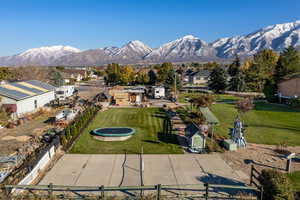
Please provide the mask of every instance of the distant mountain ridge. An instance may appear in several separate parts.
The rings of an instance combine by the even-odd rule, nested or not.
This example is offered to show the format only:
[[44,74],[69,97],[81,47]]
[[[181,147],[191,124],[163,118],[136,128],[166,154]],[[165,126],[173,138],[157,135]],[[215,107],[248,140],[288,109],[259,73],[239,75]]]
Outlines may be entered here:
[[101,65],[114,62],[122,64],[154,63],[171,62],[211,61],[221,59],[230,59],[236,54],[242,57],[246,57],[251,56],[263,49],[268,48],[279,52],[291,45],[300,49],[300,20],[294,22],[281,24],[271,25],[253,32],[247,35],[221,38],[211,43],[208,43],[192,35],[188,35],[165,44],[157,48],[151,48],[142,42],[137,40],[131,41],[121,47],[107,47],[82,51],[76,48],[68,46],[53,46],[30,49],[22,53],[11,56],[0,57],[0,65],[5,66],[36,65],[67,65],[71,66],[86,65]]

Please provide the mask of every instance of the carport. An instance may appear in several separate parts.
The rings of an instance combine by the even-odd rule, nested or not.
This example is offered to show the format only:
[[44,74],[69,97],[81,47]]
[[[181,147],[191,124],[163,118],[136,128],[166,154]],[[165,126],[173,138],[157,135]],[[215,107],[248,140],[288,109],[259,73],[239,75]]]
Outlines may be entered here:
[[216,116],[212,113],[208,107],[200,107],[200,110],[203,115],[209,126],[210,134],[211,134],[211,138],[213,138],[214,128],[214,126],[221,124],[220,123]]

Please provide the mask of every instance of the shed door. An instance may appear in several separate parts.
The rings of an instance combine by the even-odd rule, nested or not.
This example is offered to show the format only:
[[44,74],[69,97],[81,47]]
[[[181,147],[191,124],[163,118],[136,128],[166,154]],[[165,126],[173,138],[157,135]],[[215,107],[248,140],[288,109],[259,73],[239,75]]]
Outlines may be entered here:
[[192,147],[197,148],[203,148],[203,140],[201,136],[197,135],[196,134],[193,138]]

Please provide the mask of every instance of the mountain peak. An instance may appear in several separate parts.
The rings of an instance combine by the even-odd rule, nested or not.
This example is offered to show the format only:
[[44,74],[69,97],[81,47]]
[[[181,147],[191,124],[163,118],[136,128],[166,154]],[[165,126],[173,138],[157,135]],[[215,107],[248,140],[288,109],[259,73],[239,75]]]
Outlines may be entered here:
[[192,35],[184,35],[186,36],[182,37],[182,39],[188,39],[186,40],[196,39],[200,39]]
[[76,53],[80,52],[80,50],[76,48],[69,46],[57,45],[53,45],[55,46],[45,46],[37,48],[33,48],[29,49],[19,55],[21,55],[26,53],[35,52],[50,52],[67,51]]
[[23,65],[100,65],[114,62],[122,64],[130,64],[155,62],[183,62],[210,61],[231,58],[237,54],[242,57],[246,57],[251,56],[263,49],[271,49],[278,52],[291,45],[296,48],[300,48],[300,20],[292,22],[280,24],[276,24],[265,27],[245,35],[223,38],[221,38],[211,43],[207,43],[199,38],[192,35],[186,35],[182,37],[164,44],[157,48],[153,49],[138,40],[133,40],[129,42],[121,47],[106,47],[98,49],[83,51],[70,46],[57,45],[30,49],[22,53],[12,56],[0,57],[0,65],[10,66]]
[[144,46],[144,43],[139,40],[133,40],[131,41],[130,41],[126,44],[139,44],[137,45],[143,44]]

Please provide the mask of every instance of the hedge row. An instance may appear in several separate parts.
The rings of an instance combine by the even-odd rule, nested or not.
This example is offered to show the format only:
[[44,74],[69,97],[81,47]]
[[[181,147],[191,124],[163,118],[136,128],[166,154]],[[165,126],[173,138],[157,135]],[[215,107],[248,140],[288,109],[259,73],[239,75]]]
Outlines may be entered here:
[[79,135],[88,124],[94,117],[99,110],[99,107],[95,106],[90,106],[78,117],[75,119],[73,123],[66,128],[64,134],[61,135],[60,140],[62,146],[65,147],[69,146]]

